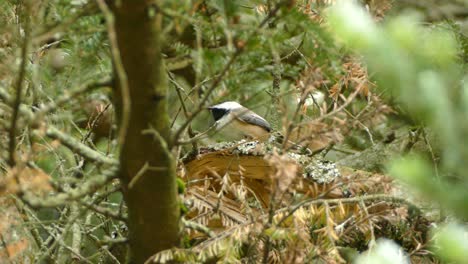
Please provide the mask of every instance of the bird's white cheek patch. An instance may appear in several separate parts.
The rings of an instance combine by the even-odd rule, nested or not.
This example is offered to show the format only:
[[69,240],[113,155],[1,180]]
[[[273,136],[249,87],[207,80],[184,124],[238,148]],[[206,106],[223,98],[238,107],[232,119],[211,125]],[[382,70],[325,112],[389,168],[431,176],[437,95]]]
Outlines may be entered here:
[[228,115],[222,118],[215,122],[217,123],[216,126],[217,129],[223,129],[232,122],[233,118],[230,113],[229,115],[228,113]]

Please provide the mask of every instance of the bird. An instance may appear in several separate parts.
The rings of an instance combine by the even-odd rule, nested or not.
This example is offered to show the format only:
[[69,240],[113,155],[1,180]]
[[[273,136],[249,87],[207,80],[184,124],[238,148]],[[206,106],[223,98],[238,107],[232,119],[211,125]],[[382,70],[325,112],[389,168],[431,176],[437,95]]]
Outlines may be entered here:
[[212,115],[215,122],[214,126],[216,130],[225,135],[238,138],[239,136],[257,140],[267,140],[272,129],[270,124],[264,118],[235,101],[227,101],[225,102],[208,107]]

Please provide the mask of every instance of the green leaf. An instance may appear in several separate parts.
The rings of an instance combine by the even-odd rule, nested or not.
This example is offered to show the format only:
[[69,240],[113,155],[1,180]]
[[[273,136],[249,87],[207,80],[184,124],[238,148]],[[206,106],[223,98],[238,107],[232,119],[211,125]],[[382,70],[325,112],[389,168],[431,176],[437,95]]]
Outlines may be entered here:
[[439,256],[448,263],[468,263],[468,239],[467,241],[468,230],[463,226],[453,223],[451,223],[438,228],[437,228],[433,234],[434,241],[433,245],[434,249]]

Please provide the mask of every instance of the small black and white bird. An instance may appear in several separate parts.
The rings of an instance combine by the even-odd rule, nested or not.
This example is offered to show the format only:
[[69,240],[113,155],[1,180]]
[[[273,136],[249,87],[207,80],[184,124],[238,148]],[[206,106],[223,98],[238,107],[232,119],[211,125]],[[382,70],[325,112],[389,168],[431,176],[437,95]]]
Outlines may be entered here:
[[216,130],[221,132],[226,135],[235,137],[244,136],[254,139],[266,140],[271,132],[271,126],[266,120],[257,114],[238,103],[234,101],[227,101],[207,108],[210,110],[215,121],[215,125]]

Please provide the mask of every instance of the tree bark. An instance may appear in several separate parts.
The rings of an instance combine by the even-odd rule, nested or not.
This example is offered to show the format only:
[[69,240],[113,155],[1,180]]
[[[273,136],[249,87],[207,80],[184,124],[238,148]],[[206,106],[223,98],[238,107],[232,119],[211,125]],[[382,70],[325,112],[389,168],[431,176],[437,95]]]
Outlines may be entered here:
[[[170,144],[170,126],[167,107],[167,83],[161,53],[161,32],[162,16],[157,10],[154,2],[147,0],[124,0],[112,8],[115,16],[115,27],[122,63],[126,73],[131,103],[129,117],[128,130],[120,154],[120,177],[124,187],[124,197],[128,206],[129,216],[130,244],[133,263],[144,263],[148,257],[159,251],[175,246],[179,243],[179,209],[176,184],[175,162],[168,148]],[[116,88],[116,111],[120,121],[123,114],[122,92]],[[151,133],[143,133],[150,128]]]

